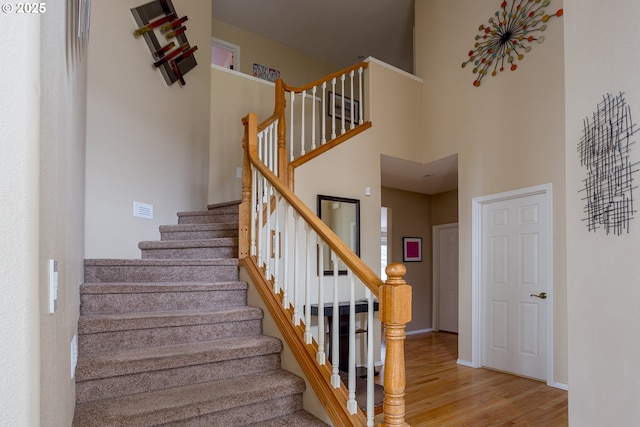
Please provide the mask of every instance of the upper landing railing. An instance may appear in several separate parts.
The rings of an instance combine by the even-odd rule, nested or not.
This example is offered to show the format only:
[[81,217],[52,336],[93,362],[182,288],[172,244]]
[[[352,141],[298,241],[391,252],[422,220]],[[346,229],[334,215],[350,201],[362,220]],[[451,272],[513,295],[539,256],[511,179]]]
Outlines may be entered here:
[[[240,208],[239,253],[242,264],[248,272],[332,421],[336,425],[373,426],[375,414],[381,409],[375,405],[374,382],[374,335],[380,332],[373,327],[375,306],[379,306],[380,320],[385,325],[384,397],[381,426],[406,426],[404,402],[405,374],[404,350],[405,326],[411,319],[411,289],[402,278],[406,269],[401,263],[387,266],[388,281],[384,282],[308,207],[292,192],[293,164],[300,164],[370,126],[364,119],[362,81],[365,64],[358,65],[302,88],[290,88],[279,80],[276,84],[276,110],[270,118],[259,124],[255,113],[250,113],[244,120],[242,202]],[[339,316],[335,315],[328,322],[327,313],[339,312],[349,319],[346,339],[339,339],[340,333],[333,333],[328,341],[326,331],[340,331]],[[356,396],[357,382],[362,380],[357,372],[365,367],[367,392],[362,396]],[[334,274],[326,275],[324,265],[324,256],[329,258]],[[356,301],[361,308],[366,305],[364,317],[356,309]],[[290,106],[284,107],[287,92]]]

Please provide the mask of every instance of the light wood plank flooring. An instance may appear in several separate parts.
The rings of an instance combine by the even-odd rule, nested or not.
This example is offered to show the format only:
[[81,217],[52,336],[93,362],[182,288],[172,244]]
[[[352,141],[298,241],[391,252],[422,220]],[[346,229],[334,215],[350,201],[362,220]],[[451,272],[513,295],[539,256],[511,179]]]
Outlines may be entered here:
[[[407,337],[405,348],[407,381],[406,392],[406,420],[410,426],[540,426],[560,427],[568,425],[567,392],[547,386],[546,383],[485,369],[476,369],[457,365],[457,335],[443,332],[432,332]],[[378,381],[383,383],[383,371]],[[381,421],[380,414],[375,421]]]

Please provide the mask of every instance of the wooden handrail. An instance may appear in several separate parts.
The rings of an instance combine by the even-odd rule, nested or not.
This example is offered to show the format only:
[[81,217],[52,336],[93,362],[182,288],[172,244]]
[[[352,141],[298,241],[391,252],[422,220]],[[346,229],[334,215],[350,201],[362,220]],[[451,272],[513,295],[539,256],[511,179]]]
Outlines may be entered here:
[[352,71],[354,71],[360,68],[366,69],[368,66],[368,62],[361,62],[359,63],[341,70],[329,75],[310,83],[300,87],[295,87],[284,84],[285,91],[297,93],[310,89],[315,86],[319,86],[323,83],[328,82],[335,78],[339,77]]
[[[259,158],[257,150],[257,135],[258,127],[256,113],[250,113],[243,119],[246,129],[245,136],[246,146],[243,140],[246,158],[244,163],[250,162],[276,189],[279,193],[300,215],[309,225],[338,256],[361,281],[378,297],[379,289],[383,282],[345,243],[322,221],[276,176],[262,162]],[[250,203],[250,191],[245,192],[245,188],[251,188],[251,172],[245,172],[243,167],[243,194],[249,195],[243,202],[241,206]],[[248,249],[250,242],[242,242],[239,247]],[[250,207],[247,207],[247,213],[250,213]],[[241,248],[240,254],[245,253]],[[250,214],[248,218],[250,223]]]

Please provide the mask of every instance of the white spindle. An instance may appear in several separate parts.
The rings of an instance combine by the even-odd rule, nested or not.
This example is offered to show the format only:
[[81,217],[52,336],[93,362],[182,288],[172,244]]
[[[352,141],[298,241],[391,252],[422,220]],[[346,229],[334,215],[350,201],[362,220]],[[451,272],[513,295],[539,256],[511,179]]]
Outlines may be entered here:
[[306,239],[306,269],[305,289],[304,291],[305,295],[304,299],[305,303],[305,307],[304,311],[305,317],[304,321],[305,323],[305,329],[304,338],[306,344],[312,344],[311,323],[311,301],[310,297],[311,291],[311,267],[312,263],[311,258],[311,253],[312,243],[311,234],[312,230],[309,224],[305,221]]
[[264,240],[265,244],[265,250],[264,254],[266,260],[265,277],[269,281],[271,277],[271,251],[273,246],[270,233],[271,231],[271,226],[272,214],[271,210],[272,194],[272,185],[269,181],[265,180],[267,183],[267,188],[266,213],[265,211],[266,219]]
[[351,414],[355,414],[357,411],[357,403],[355,398],[356,394],[356,378],[355,341],[355,280],[352,272],[349,268],[348,272],[350,297],[349,298],[349,318],[348,339],[349,343],[348,360],[348,394],[347,409]]
[[367,313],[366,333],[367,339],[367,361],[366,365],[367,373],[367,398],[366,402],[367,420],[367,426],[370,427],[374,426],[374,397],[374,374],[375,370],[374,365],[373,344],[374,332],[373,328],[374,310],[374,303],[372,293],[369,288],[365,287],[365,295],[368,304]]
[[322,100],[321,115],[322,119],[321,132],[321,145],[322,145],[327,142],[326,141],[326,86],[326,81],[322,83]]
[[332,95],[330,101],[330,109],[332,117],[331,122],[332,126],[331,139],[337,138],[336,137],[336,125],[335,120],[336,122],[335,106],[336,98],[337,96],[335,91],[336,83],[336,79],[335,77],[331,80],[332,88]]
[[340,387],[341,381],[339,374],[339,310],[338,287],[338,277],[339,273],[338,264],[338,259],[335,253],[331,250],[331,259],[333,267],[333,302],[332,313],[333,311],[332,322],[331,346],[332,352],[332,368],[331,383],[335,389]]
[[250,240],[251,238],[250,247],[250,251],[251,256],[256,256],[256,226],[255,228],[257,213],[257,191],[258,185],[257,178],[258,180],[257,169],[251,164],[252,177],[251,196],[251,221]]
[[258,232],[258,240],[257,244],[258,252],[257,256],[258,262],[258,266],[262,267],[263,259],[263,229],[262,225],[263,221],[263,213],[264,191],[264,183],[263,185],[264,177],[261,175],[259,175],[258,198],[258,204],[257,208],[258,212],[258,220],[256,225]]
[[325,329],[324,306],[324,288],[323,284],[324,274],[324,242],[318,237],[318,313],[317,317],[318,321],[318,350],[316,356],[317,361],[320,365],[324,365],[326,361],[325,344]]
[[281,203],[279,199],[278,194],[274,194],[275,208],[274,214],[275,226],[274,241],[272,242],[274,257],[273,256],[274,269],[274,291],[277,295],[280,291],[280,256],[280,226],[281,216],[280,207]]
[[363,114],[363,88],[362,83],[363,67],[360,67],[358,71],[359,75],[358,84],[359,82],[359,100],[358,104],[359,110],[359,124],[363,124],[364,123]]
[[306,90],[301,92],[301,122],[300,120],[301,127],[300,132],[301,138],[300,142],[301,148],[301,155],[304,155],[306,153],[305,148],[305,112],[305,106]]
[[299,313],[299,292],[297,285],[300,281],[300,263],[299,256],[300,250],[299,237],[299,214],[294,210],[294,275],[291,289],[292,293],[292,300],[294,309],[293,320],[295,326],[299,326],[301,319]]
[[349,75],[350,77],[350,94],[351,98],[350,119],[350,129],[354,129],[355,127],[355,112],[354,83],[354,70],[352,70]]
[[289,120],[290,128],[289,134],[290,144],[290,161],[293,161],[295,157],[294,144],[294,116],[295,98],[295,94],[292,90],[290,93],[290,122]]
[[288,261],[289,259],[289,246],[290,238],[289,234],[290,226],[290,217],[289,213],[291,208],[287,201],[282,202],[285,203],[284,216],[284,228],[283,239],[284,243],[283,264],[284,273],[283,288],[283,295],[282,304],[284,309],[289,308],[289,291],[290,283],[294,281],[290,279],[290,273]]
[[346,132],[345,123],[345,74],[342,74],[341,77],[341,129],[340,133],[341,135],[345,133]]
[[317,85],[312,88],[312,134],[311,148],[314,149],[316,148],[316,95]]

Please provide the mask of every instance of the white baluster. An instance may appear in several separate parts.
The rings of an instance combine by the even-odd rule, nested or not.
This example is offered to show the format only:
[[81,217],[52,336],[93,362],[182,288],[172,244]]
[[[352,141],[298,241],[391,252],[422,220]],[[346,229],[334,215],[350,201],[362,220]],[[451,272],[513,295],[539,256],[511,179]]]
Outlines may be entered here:
[[321,134],[321,145],[322,145],[327,142],[326,141],[326,86],[326,81],[322,83],[322,102],[321,115],[322,119]]
[[290,93],[290,122],[289,120],[290,126],[289,138],[290,140],[290,161],[293,161],[295,157],[294,144],[294,108],[295,94],[292,90]]
[[299,300],[300,266],[299,255],[300,251],[299,244],[299,214],[294,209],[294,271],[292,285],[291,289],[293,306],[294,308],[293,319],[292,319],[295,326],[299,326],[301,319],[299,313]]
[[257,227],[258,233],[258,240],[257,244],[258,252],[258,266],[262,268],[263,255],[262,251],[263,241],[263,220],[262,222],[263,214],[263,210],[264,184],[263,186],[264,177],[261,175],[259,175],[259,180],[257,184],[259,185],[258,190],[259,191],[258,198],[258,207],[257,205],[258,220],[255,226]]
[[359,112],[359,124],[363,124],[364,123],[363,114],[363,102],[362,104],[363,96],[363,88],[362,83],[363,67],[360,67],[358,71],[359,75],[358,84],[359,82],[359,98],[360,102],[358,102]]
[[268,142],[269,140],[268,147],[268,155],[269,169],[273,172],[275,173],[274,162],[274,129],[273,122],[269,127],[268,131],[269,135]]
[[367,337],[367,361],[366,365],[367,373],[367,404],[366,408],[367,414],[367,426],[370,427],[374,426],[374,407],[375,403],[374,390],[374,375],[375,371],[373,349],[373,337],[374,302],[372,297],[372,293],[369,288],[365,287],[365,295],[368,304],[367,313],[366,335]]
[[351,414],[355,414],[357,411],[357,403],[355,398],[356,394],[356,379],[355,375],[356,371],[355,348],[355,280],[352,272],[349,268],[348,275],[350,286],[349,311],[349,318],[348,339],[349,343],[348,380],[348,392],[347,409]]
[[336,137],[336,129],[335,106],[336,98],[337,96],[335,91],[336,83],[336,79],[335,77],[331,80],[332,86],[332,94],[330,102],[330,106],[331,116],[332,117],[331,122],[332,126],[331,139],[335,139]]
[[271,233],[271,217],[272,219],[271,206],[272,199],[271,195],[272,191],[272,186],[270,182],[265,179],[267,184],[266,205],[266,213],[265,211],[266,219],[265,229],[264,244],[264,254],[266,261],[265,278],[269,281],[271,278],[271,250],[272,246]]
[[278,150],[278,132],[277,134],[279,120],[276,120],[273,125],[274,138],[273,145],[273,166],[274,164],[273,170],[275,175],[277,176],[279,175],[278,160],[279,153]]
[[318,237],[318,313],[317,317],[318,321],[318,350],[316,354],[316,359],[319,364],[323,366],[326,362],[325,343],[325,329],[324,306],[324,288],[323,284],[324,274],[324,242]]
[[251,256],[256,256],[256,229],[257,207],[257,171],[253,165],[251,165],[252,175],[251,198],[251,218],[250,231],[251,235],[250,252]]
[[283,238],[284,242],[283,265],[284,272],[283,291],[283,296],[282,303],[284,310],[289,308],[289,285],[292,280],[290,279],[289,262],[288,264],[289,256],[289,243],[290,239],[289,232],[290,222],[289,218],[290,206],[288,202],[284,201],[285,205],[284,220],[284,231]]
[[311,289],[311,249],[312,245],[311,238],[311,228],[307,222],[305,222],[306,238],[306,265],[305,296],[305,307],[304,311],[305,317],[305,328],[304,339],[306,344],[312,344],[312,336],[310,328],[311,322],[311,303],[310,299]]
[[301,127],[301,139],[300,143],[301,147],[301,155],[304,155],[306,151],[305,150],[306,141],[305,140],[305,106],[306,90],[301,92],[301,122],[300,120]]
[[342,74],[341,77],[341,129],[340,133],[341,135],[345,133],[346,132],[345,123],[345,74]]
[[350,119],[350,129],[356,128],[355,127],[355,112],[354,83],[354,70],[352,70],[349,75],[350,77],[350,94],[351,98]]
[[339,310],[338,287],[338,277],[339,273],[338,266],[338,259],[336,254],[331,250],[331,259],[333,266],[333,295],[334,293],[332,312],[333,313],[332,320],[331,348],[332,350],[332,368],[331,383],[334,388],[339,388],[341,381],[339,374]]
[[281,203],[279,200],[278,194],[274,194],[275,204],[274,218],[275,222],[275,229],[274,238],[272,243],[274,256],[274,291],[277,295],[280,291],[280,256],[279,258],[280,252],[280,214],[281,216],[280,207]]
[[311,148],[314,149],[316,148],[316,94],[317,86],[312,87],[312,129],[311,136],[312,134]]

